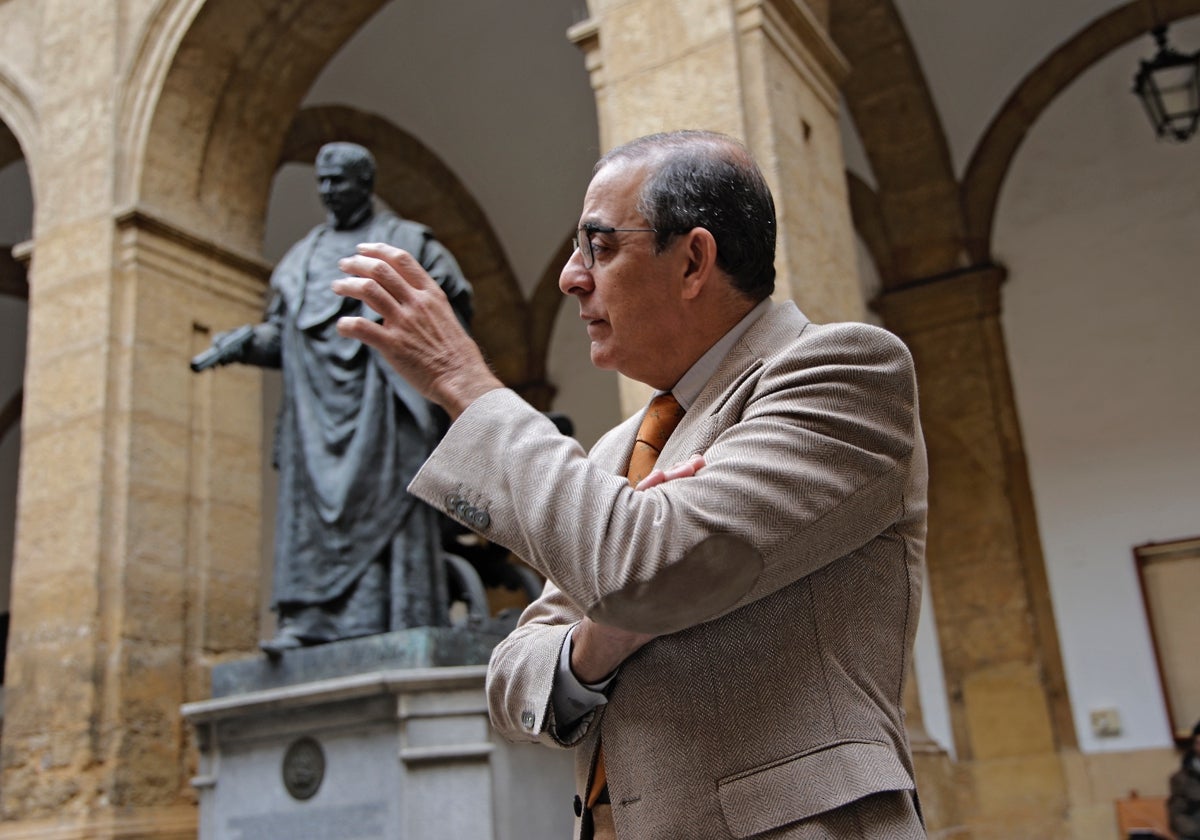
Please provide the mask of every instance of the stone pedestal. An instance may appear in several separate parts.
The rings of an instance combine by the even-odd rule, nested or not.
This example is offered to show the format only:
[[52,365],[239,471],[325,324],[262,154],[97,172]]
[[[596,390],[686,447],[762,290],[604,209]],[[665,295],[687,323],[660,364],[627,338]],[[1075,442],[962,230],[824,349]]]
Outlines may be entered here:
[[[275,663],[261,657],[214,668],[214,699],[185,705],[182,712],[198,731],[200,770],[193,782],[200,794],[200,840],[435,840],[458,837],[479,840],[560,840],[571,833],[573,786],[570,752],[506,743],[492,731],[487,718],[483,664],[429,666],[441,658],[486,659],[487,641],[452,629],[422,629],[293,651]],[[328,676],[339,664],[356,673]],[[405,667],[377,667],[400,659]]]

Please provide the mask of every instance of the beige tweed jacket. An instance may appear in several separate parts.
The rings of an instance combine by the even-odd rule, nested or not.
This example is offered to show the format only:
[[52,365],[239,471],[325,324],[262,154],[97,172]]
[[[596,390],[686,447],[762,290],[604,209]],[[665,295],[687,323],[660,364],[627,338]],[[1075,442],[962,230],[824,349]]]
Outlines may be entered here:
[[[504,736],[575,748],[578,789],[586,789],[594,752],[602,733],[616,830],[621,840],[680,840],[684,838],[924,838],[912,795],[914,783],[900,700],[917,621],[924,551],[927,478],[912,359],[900,340],[884,330],[861,324],[812,325],[791,303],[775,304],[736,344],[669,440],[659,459],[667,465],[703,452],[708,463],[697,476],[635,493],[623,477],[640,416],[633,417],[603,437],[588,455],[510,391],[491,391],[462,414],[410,487],[413,493],[514,552],[549,579],[544,594],[523,613],[520,626],[494,650],[487,689],[493,723]],[[605,623],[661,635],[626,661],[609,691],[609,701],[563,737],[556,729],[550,697],[560,650],[568,629],[585,614]],[[586,811],[575,836],[590,836]]]

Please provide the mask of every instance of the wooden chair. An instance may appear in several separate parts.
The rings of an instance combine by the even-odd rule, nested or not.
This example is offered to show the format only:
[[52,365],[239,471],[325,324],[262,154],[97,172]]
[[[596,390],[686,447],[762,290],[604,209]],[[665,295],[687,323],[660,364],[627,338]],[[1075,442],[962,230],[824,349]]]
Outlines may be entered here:
[[1154,838],[1164,840],[1175,840],[1175,836],[1169,829],[1165,796],[1139,796],[1136,791],[1131,791],[1129,797],[1115,801],[1120,840],[1127,840],[1131,837],[1138,838]]

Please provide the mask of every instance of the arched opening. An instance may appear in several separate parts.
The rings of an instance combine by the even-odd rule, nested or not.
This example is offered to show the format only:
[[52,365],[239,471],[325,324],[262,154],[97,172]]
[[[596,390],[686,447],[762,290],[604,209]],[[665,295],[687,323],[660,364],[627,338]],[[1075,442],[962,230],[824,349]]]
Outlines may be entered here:
[[[977,597],[981,612],[1003,602],[1006,594],[988,576],[988,560],[949,531],[986,516],[1014,523],[1008,555],[1021,558],[1029,599],[1018,611],[1035,631],[1037,679],[1028,707],[1038,711],[1041,748],[1068,756],[1077,742],[1087,771],[1099,777],[1119,753],[1163,755],[1171,743],[1132,557],[1133,546],[1195,536],[1195,434],[1200,411],[1191,383],[1200,351],[1188,314],[1196,308],[1194,231],[1200,211],[1189,173],[1193,148],[1157,143],[1129,86],[1139,60],[1153,54],[1149,26],[1170,21],[1172,37],[1190,47],[1200,41],[1196,2],[1111,4],[1091,20],[1055,7],[1018,60],[995,61],[1015,43],[986,27],[986,13],[931,14],[919,4],[863,2],[833,14],[850,48],[863,57],[861,85],[847,89],[862,147],[847,143],[854,220],[866,252],[896,307],[880,306],[916,334],[926,367],[922,385],[922,409],[945,412],[925,419],[931,466],[930,564],[933,588],[946,587],[950,607]],[[953,721],[955,703],[970,704],[951,689],[948,714],[926,707],[926,723],[951,731],[963,764],[986,764],[992,756],[962,750],[977,732]],[[889,136],[886,115],[901,107],[927,132],[931,108],[945,136],[906,157],[910,132]],[[957,667],[951,649],[956,637],[971,638],[967,617],[938,606],[939,639],[949,670],[977,678],[985,669]],[[925,337],[970,322],[988,323],[983,352]],[[962,465],[988,451],[1006,453],[975,480]],[[965,510],[933,497],[937,481],[973,502]],[[989,386],[978,406],[965,398],[971,377]],[[983,505],[984,488],[1003,487],[1008,503]],[[940,231],[930,242],[958,245],[914,254],[911,246]],[[987,745],[993,756],[1014,748],[1016,736]],[[882,40],[912,41],[907,50],[884,50]],[[1119,725],[1093,728],[1093,712]],[[1071,807],[1090,807],[1085,798],[1071,797]],[[936,572],[951,551],[955,565]],[[936,266],[913,270],[940,253]],[[907,52],[921,57],[919,65],[903,61]],[[929,319],[915,327],[920,304]],[[949,183],[953,200],[939,204]]]
[[[272,261],[323,217],[312,188],[311,161],[321,141],[347,138],[371,147],[381,167],[376,193],[402,215],[430,225],[468,271],[476,290],[476,334],[502,378],[540,408],[549,408],[556,384],[547,380],[548,357],[562,353],[587,361],[586,335],[576,322],[568,335],[550,337],[559,307],[557,290],[534,292],[543,276],[557,271],[565,230],[573,224],[598,148],[594,99],[581,56],[564,35],[578,13],[547,0],[519,20],[497,8],[474,8],[469,27],[452,9],[409,3],[357,2],[334,13],[318,3],[270,3],[253,11],[223,0],[163,7],[155,23],[179,43],[169,67],[155,69],[147,52],[133,75],[163,76],[162,93],[152,113],[140,114],[138,99],[126,102],[125,134],[146,137],[144,154],[132,155],[119,179],[130,203],[144,213],[235,253]],[[579,419],[580,436],[589,442],[616,420],[616,378],[589,369],[570,372],[572,404],[553,405]],[[269,421],[262,432],[266,448],[273,432]],[[246,56],[250,45],[270,59]]]
[[[994,217],[992,247],[1009,269],[1002,317],[1048,574],[1081,748],[1089,752],[1164,747],[1171,741],[1131,551],[1135,545],[1195,536],[1200,495],[1196,489],[1200,395],[1194,385],[1200,347],[1193,315],[1200,303],[1194,268],[1200,257],[1193,233],[1200,222],[1200,205],[1192,178],[1195,148],[1157,142],[1127,86],[1138,61],[1153,50],[1149,37],[1134,40],[1099,59],[1061,91],[1032,125],[1011,161]],[[1090,722],[1091,711],[1118,710],[1120,733],[1096,734]],[[1173,24],[1171,33],[1187,44],[1200,44],[1200,18]]]
[[3,667],[8,637],[11,574],[13,566],[25,353],[29,291],[26,266],[19,247],[14,255],[14,246],[29,240],[32,234],[33,198],[28,168],[16,138],[4,123],[0,121],[0,723],[3,717]]
[[[519,20],[492,6],[473,9],[469,26],[451,8],[363,0],[332,10],[315,2],[270,2],[250,10],[230,0],[180,0],[159,10],[149,34],[178,44],[172,52],[144,50],[131,73],[133,80],[162,81],[160,98],[126,97],[121,129],[135,147],[117,177],[124,202],[235,253],[256,256],[261,250],[273,173],[296,156],[308,135],[329,126],[307,125],[298,108],[316,116],[350,112],[369,114],[415,138],[445,162],[477,204],[488,231],[435,229],[448,240],[461,232],[467,252],[482,243],[493,257],[473,279],[479,292],[479,335],[503,378],[537,404],[549,398],[558,383],[546,382],[547,356],[587,358],[583,330],[550,334],[554,321],[543,312],[531,320],[528,310],[542,276],[550,271],[581,200],[598,148],[594,97],[579,52],[564,35],[581,11],[543,0]],[[606,428],[617,389],[614,376],[570,365],[569,404],[554,406],[578,416],[581,439],[588,443]],[[538,310],[561,311],[543,301]],[[453,206],[452,195],[439,206]]]

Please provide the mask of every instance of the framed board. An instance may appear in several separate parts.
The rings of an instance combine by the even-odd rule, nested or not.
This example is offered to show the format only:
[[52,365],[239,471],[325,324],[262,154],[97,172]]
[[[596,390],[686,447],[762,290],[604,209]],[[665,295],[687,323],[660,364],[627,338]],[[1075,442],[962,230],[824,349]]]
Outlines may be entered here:
[[1151,543],[1135,547],[1133,552],[1173,737],[1180,744],[1190,741],[1192,728],[1200,718],[1200,536],[1167,542]]

